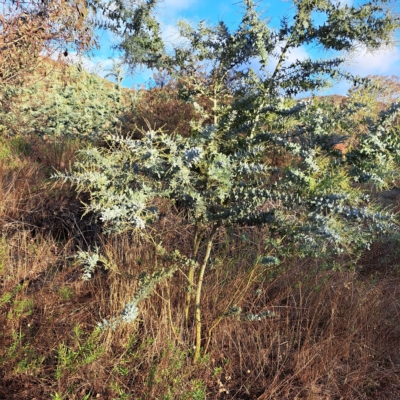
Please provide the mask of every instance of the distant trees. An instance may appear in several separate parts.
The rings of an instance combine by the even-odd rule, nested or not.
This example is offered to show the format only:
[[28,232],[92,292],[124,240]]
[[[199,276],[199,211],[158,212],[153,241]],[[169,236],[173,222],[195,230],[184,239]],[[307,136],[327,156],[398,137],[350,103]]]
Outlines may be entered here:
[[[380,111],[381,111],[387,108],[393,103],[400,101],[400,77],[396,76],[368,76],[370,83],[367,87],[354,87],[349,90],[348,95],[351,102],[357,102],[365,104],[366,108],[364,115],[368,115],[368,117],[376,119]],[[397,117],[397,125],[400,126],[400,121]]]
[[88,50],[96,43],[90,14],[95,10],[86,0],[74,0],[62,2],[54,1],[41,1],[33,0],[23,1],[1,0],[0,5],[0,85],[20,84],[26,80],[28,74],[34,71],[41,64],[41,55],[68,52],[67,48],[72,46],[77,50]]

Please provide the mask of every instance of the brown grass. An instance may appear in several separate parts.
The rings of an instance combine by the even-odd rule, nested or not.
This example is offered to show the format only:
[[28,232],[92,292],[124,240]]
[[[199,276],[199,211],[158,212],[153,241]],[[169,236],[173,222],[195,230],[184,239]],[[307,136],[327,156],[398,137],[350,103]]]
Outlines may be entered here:
[[[140,100],[136,105],[134,111],[126,113],[124,117],[123,134],[135,135],[140,137],[143,131],[150,129],[156,130],[162,128],[163,132],[170,134],[177,133],[183,136],[190,136],[192,128],[190,122],[199,121],[201,117],[199,112],[195,110],[193,104],[182,99],[179,95],[179,82],[161,74],[156,74],[154,77],[154,85],[147,90],[143,89],[138,92]],[[201,106],[211,115],[211,105],[204,99],[199,99]],[[203,122],[211,123],[211,119],[209,118]]]

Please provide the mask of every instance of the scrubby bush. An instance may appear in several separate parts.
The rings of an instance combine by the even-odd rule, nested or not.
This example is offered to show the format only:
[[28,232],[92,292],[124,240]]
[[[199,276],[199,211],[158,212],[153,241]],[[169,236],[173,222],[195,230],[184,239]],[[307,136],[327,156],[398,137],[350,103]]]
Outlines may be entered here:
[[[339,70],[344,59],[295,61],[292,65],[285,61],[289,50],[305,44],[314,43],[327,49],[349,51],[360,42],[372,50],[389,41],[394,30],[398,25],[395,18],[381,4],[350,7],[331,1],[295,2],[296,16],[292,24],[284,19],[279,30],[273,31],[261,20],[252,1],[246,0],[244,17],[237,30],[232,33],[223,22],[212,28],[202,23],[195,29],[184,23],[179,25],[181,35],[187,41],[185,46],[175,48],[172,55],[164,52],[162,46],[155,52],[140,53],[141,61],[150,66],[163,66],[168,74],[179,79],[180,91],[202,116],[191,124],[191,137],[150,131],[138,140],[113,135],[108,137],[109,146],[106,150],[93,148],[83,151],[72,172],[57,175],[76,184],[79,191],[88,191],[91,198],[86,210],[96,213],[107,231],[144,230],[158,218],[157,202],[162,199],[170,201],[183,212],[188,225],[192,227],[192,244],[188,256],[191,260],[185,272],[188,279],[185,311],[186,323],[190,321],[191,300],[194,296],[195,360],[200,359],[202,341],[201,294],[203,282],[218,232],[223,228],[267,226],[265,254],[255,255],[254,266],[277,264],[277,259],[289,254],[318,256],[325,253],[346,254],[361,248],[367,248],[375,237],[395,230],[394,215],[379,209],[368,196],[371,185],[381,190],[398,178],[399,131],[392,129],[392,122],[400,110],[399,102],[381,112],[375,121],[370,121],[357,146],[345,152],[336,146],[344,140],[341,134],[354,132],[352,116],[364,106],[355,103],[343,110],[331,104],[320,105],[307,102],[293,102],[290,97],[309,90],[317,90],[328,85],[330,79],[346,78],[358,86],[369,82]],[[144,27],[131,37],[125,36],[123,44],[127,59],[137,52]],[[277,149],[288,155],[287,163],[279,167],[270,164],[267,155]],[[274,73],[269,73],[265,66],[283,42]],[[313,26],[312,15],[314,11],[326,14],[326,24]],[[260,63],[260,72],[244,66],[256,57]],[[149,13],[141,13],[142,24],[154,23]],[[208,73],[199,81],[196,74],[206,64]],[[212,106],[207,111],[198,99],[208,99]],[[349,29],[350,24],[357,26],[357,30]]]
[[13,86],[4,86],[0,92],[1,100],[5,106],[0,113],[0,128],[9,135],[35,136],[45,139],[73,139],[94,141],[101,138],[107,133],[118,133],[121,125],[120,118],[124,109],[128,109],[131,101],[121,87],[83,70],[78,67],[59,64],[52,67],[52,62],[48,61],[49,76],[45,76],[40,80],[27,87]]

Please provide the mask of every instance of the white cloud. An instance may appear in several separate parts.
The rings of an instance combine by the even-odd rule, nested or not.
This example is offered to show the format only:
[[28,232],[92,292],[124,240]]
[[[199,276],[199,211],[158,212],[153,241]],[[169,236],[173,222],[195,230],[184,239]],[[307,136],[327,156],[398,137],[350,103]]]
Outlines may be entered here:
[[162,38],[164,42],[168,45],[172,45],[175,46],[184,42],[184,39],[180,34],[178,27],[175,25],[162,23],[161,26],[162,34]]
[[[370,75],[384,75],[388,76],[395,75],[399,75],[400,55],[400,47],[388,48],[372,53],[365,50],[359,51],[357,54],[350,58],[344,68],[345,69],[353,74],[363,77]],[[342,95],[345,95],[352,85],[350,82],[342,81],[335,85],[333,89],[329,90],[329,93],[334,93]]]
[[297,60],[302,61],[309,58],[310,56],[306,49],[303,47],[293,48],[288,54],[288,58],[287,56],[286,61],[288,64],[296,62]]
[[374,74],[388,75],[399,74],[399,70],[398,67],[400,63],[400,48],[384,48],[379,51],[372,53],[362,49],[358,54],[349,59],[348,63],[349,65],[349,71],[360,76],[365,76]]

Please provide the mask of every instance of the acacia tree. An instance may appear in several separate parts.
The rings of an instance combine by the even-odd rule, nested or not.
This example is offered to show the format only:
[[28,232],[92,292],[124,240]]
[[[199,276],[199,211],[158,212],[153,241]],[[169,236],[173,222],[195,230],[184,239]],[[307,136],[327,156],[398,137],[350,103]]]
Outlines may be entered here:
[[[375,236],[392,230],[394,221],[391,214],[379,211],[367,196],[371,183],[382,188],[398,176],[399,132],[389,129],[392,120],[400,109],[399,102],[380,115],[377,121],[371,123],[358,148],[348,152],[345,158],[329,144],[337,139],[337,129],[351,129],[352,116],[360,106],[342,110],[331,107],[320,107],[309,102],[290,102],[290,97],[305,91],[320,89],[328,84],[330,79],[351,78],[357,85],[363,81],[339,69],[345,59],[287,61],[289,50],[307,44],[316,44],[328,50],[350,50],[360,43],[372,49],[389,42],[399,22],[385,6],[387,1],[375,1],[354,7],[327,0],[295,0],[296,15],[293,20],[283,19],[280,29],[271,31],[258,13],[252,0],[244,0],[245,12],[238,28],[231,32],[223,22],[212,28],[202,23],[195,29],[184,23],[180,24],[180,33],[186,40],[186,46],[176,48],[172,54],[167,54],[158,35],[159,30],[150,12],[155,2],[149,1],[136,16],[138,24],[125,34],[120,46],[125,52],[126,60],[164,68],[182,82],[181,92],[201,111],[198,99],[206,97],[212,102],[212,124],[193,124],[191,137],[169,136],[159,132],[149,132],[140,140],[110,136],[110,147],[106,149],[90,149],[83,152],[72,173],[57,175],[76,183],[79,190],[88,190],[92,199],[87,209],[98,214],[107,230],[145,229],[152,222],[157,211],[154,201],[158,198],[168,199],[187,209],[187,222],[193,226],[192,250],[187,265],[188,283],[185,316],[189,321],[192,293],[194,289],[195,361],[200,357],[202,340],[201,295],[203,281],[216,235],[221,227],[268,225],[272,251],[258,263],[277,264],[283,238],[299,253],[317,255],[326,252],[344,253],[368,246]],[[282,167],[275,166],[265,157],[271,149],[279,148],[292,156]],[[244,66],[256,57],[260,61],[260,69],[258,73]],[[326,16],[324,24],[314,25],[312,16],[316,11]],[[195,79],[197,67],[206,65],[207,74],[201,79]],[[279,59],[272,73],[268,71],[267,65],[272,57]],[[151,34],[157,36],[156,48],[146,47]],[[203,115],[204,122],[210,115]]]

